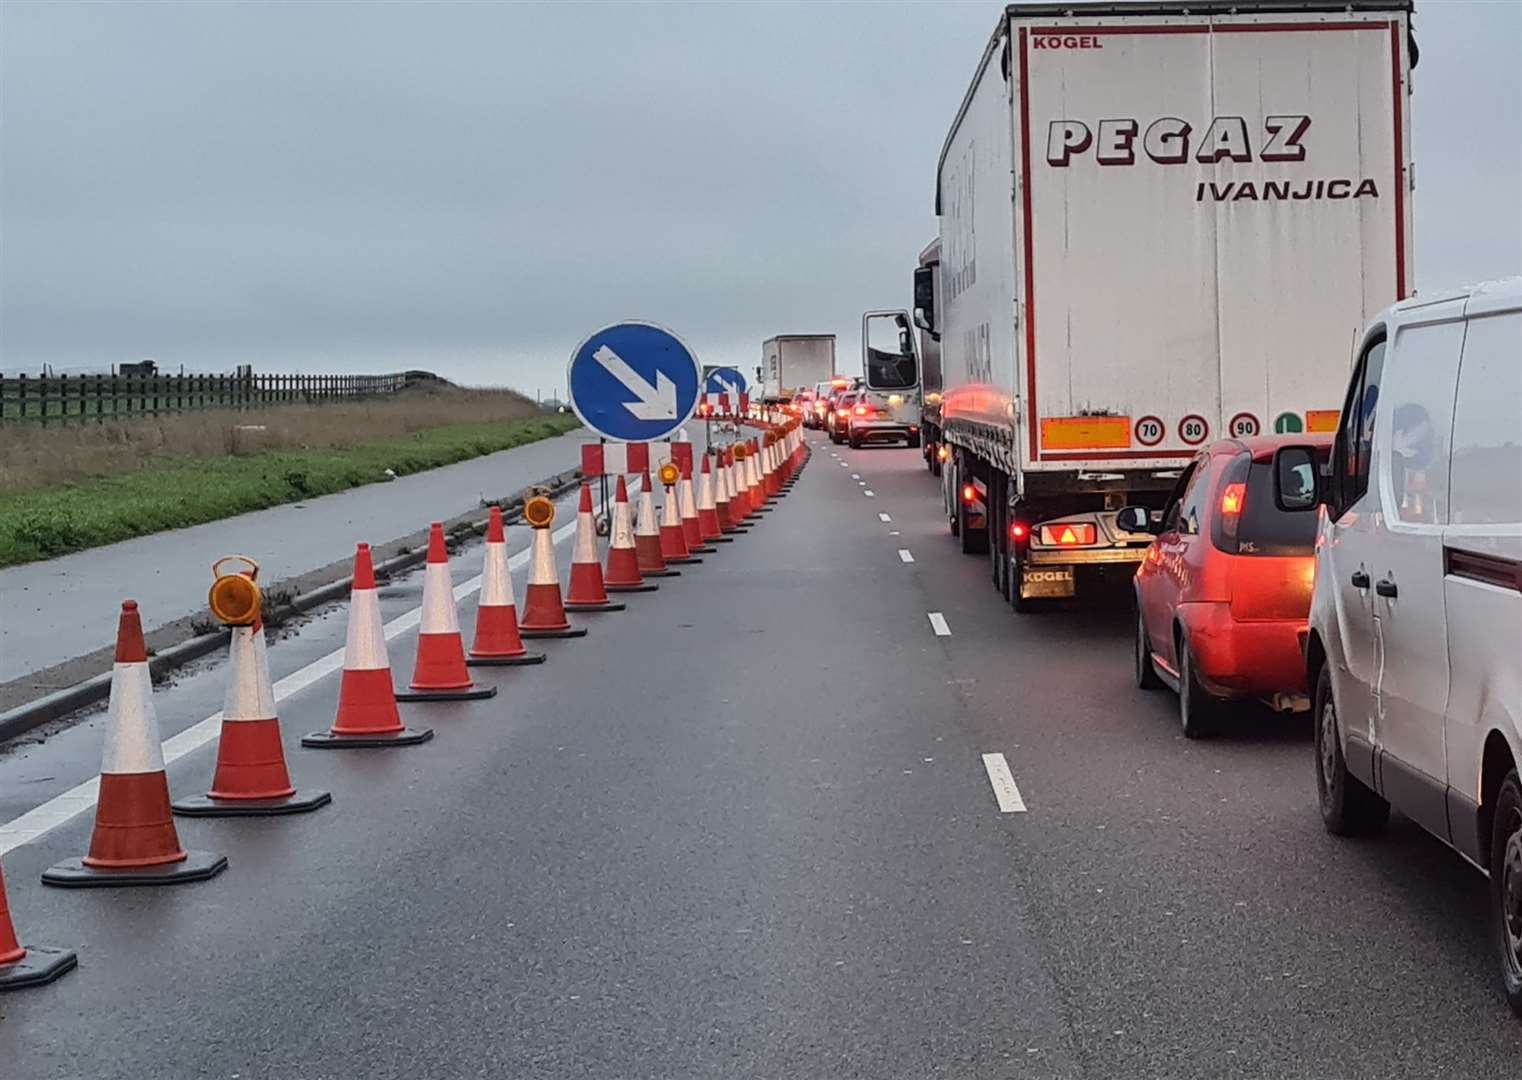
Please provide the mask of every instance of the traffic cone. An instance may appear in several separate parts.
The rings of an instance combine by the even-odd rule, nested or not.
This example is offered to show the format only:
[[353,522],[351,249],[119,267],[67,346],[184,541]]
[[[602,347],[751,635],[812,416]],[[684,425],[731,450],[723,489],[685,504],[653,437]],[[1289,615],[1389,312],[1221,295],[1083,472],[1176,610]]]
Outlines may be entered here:
[[761,469],[761,454],[760,441],[753,438],[750,442],[750,452],[746,458],[749,474],[749,487],[752,504],[755,513],[770,513],[772,508],[765,505],[767,497],[763,484]]
[[698,504],[697,508],[700,536],[705,543],[732,543],[732,538],[723,536],[717,511],[714,478],[711,465],[711,454],[703,453],[698,489]]
[[740,464],[735,455],[736,444],[721,450],[723,468],[721,470],[727,495],[726,505],[728,511],[729,527],[726,531],[743,533],[750,532],[750,526],[744,522],[748,509],[739,483],[740,475]]
[[466,660],[467,666],[515,666],[543,663],[546,654],[526,651],[519,631],[501,509],[494,505],[489,510],[482,581],[474,638]]
[[432,728],[406,729],[400,719],[387,650],[369,544],[359,543],[356,550],[344,660],[335,721],[329,731],[311,733],[300,739],[304,748],[368,748],[415,745],[433,738]]
[[611,517],[610,540],[604,584],[607,591],[620,592],[654,591],[660,587],[655,583],[643,581],[632,526],[625,478],[621,473],[616,480],[615,502]]
[[43,985],[56,979],[77,965],[77,955],[70,950],[36,945],[24,947],[20,944],[10,916],[2,872],[0,874],[0,992]]
[[525,504],[525,517],[533,527],[530,569],[526,590],[524,614],[520,624],[520,634],[526,638],[564,638],[584,636],[588,631],[583,627],[572,627],[567,620],[560,587],[550,526],[554,515],[553,505],[540,495]]
[[447,548],[442,523],[431,522],[427,558],[425,565],[420,625],[413,676],[408,689],[396,693],[396,701],[436,701],[482,699],[495,696],[498,687],[474,684],[465,660],[464,646],[449,569]]
[[687,546],[678,503],[677,487],[675,483],[663,484],[664,493],[659,531],[662,559],[669,564],[701,563],[702,558],[690,554]]
[[593,516],[590,486],[583,480],[580,490],[580,498],[567,593],[564,602],[565,609],[573,611],[619,611],[625,609],[625,603],[611,601],[606,590],[597,548],[596,528]]
[[196,817],[285,815],[312,811],[331,802],[330,792],[315,789],[297,790],[290,781],[269,671],[263,624],[257,617],[252,625],[231,627],[229,682],[224,699],[215,772],[209,793],[175,801],[171,807],[175,814]]
[[43,883],[65,887],[166,884],[205,880],[224,870],[228,862],[223,854],[185,850],[180,845],[173,818],[140,616],[135,600],[122,604],[114,663],[93,834],[87,855],[54,865],[42,874]]
[[663,554],[661,532],[657,521],[649,473],[647,469],[644,473],[634,540],[639,572],[646,577],[679,576],[681,572],[667,567]]
[[677,486],[678,506],[685,545],[690,554],[705,554],[718,550],[704,543],[698,516],[697,501],[695,497],[693,481],[688,468],[685,465]]
[[722,534],[734,531],[735,524],[729,486],[729,472],[727,462],[727,451],[721,447],[714,450],[715,462],[714,468],[715,514]]

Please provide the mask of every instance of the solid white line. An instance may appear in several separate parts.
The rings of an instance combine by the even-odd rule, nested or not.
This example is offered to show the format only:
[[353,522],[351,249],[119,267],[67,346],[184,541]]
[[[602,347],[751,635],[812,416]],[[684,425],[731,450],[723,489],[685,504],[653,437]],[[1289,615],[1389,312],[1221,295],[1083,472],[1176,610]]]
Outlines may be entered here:
[[881,522],[891,522],[891,516],[885,512],[879,512],[878,517]]
[[[66,791],[25,813],[0,825],[0,855],[36,839],[79,814],[92,809],[98,798],[99,776]],[[340,647],[272,684],[274,697],[277,704],[342,668],[344,648]],[[222,716],[219,711],[163,742],[163,758],[166,766],[209,743],[219,735]],[[419,625],[422,605],[385,624],[384,633],[388,641]],[[480,590],[483,576],[478,575],[453,588],[456,600],[467,598]],[[557,544],[571,536],[576,528],[575,518],[552,533],[552,541]],[[525,549],[508,559],[509,570],[517,570],[528,563],[532,549]]]
[[898,555],[902,563],[912,563],[915,561],[911,552],[907,549],[898,549]]
[[929,612],[927,614],[936,636],[951,636],[951,631],[944,616],[941,612]]
[[867,497],[875,497],[875,493],[870,489],[864,489],[863,494]]
[[1004,755],[1000,753],[986,753],[981,756],[1001,813],[1023,813],[1028,810],[1012,775]]

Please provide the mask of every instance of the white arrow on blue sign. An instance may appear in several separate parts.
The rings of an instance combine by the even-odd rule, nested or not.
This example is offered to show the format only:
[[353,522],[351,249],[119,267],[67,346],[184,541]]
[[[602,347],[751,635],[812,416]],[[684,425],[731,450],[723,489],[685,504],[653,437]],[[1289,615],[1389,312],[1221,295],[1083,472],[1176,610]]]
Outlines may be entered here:
[[606,327],[587,337],[572,354],[568,367],[568,381],[571,403],[576,414],[587,426],[607,438],[622,441],[651,441],[663,439],[687,423],[698,403],[701,367],[693,351],[673,333],[652,323],[629,321]]
[[730,367],[721,367],[710,371],[705,384],[705,392],[711,395],[728,394],[731,403],[737,403],[739,395],[747,390],[747,382],[744,375],[737,369]]

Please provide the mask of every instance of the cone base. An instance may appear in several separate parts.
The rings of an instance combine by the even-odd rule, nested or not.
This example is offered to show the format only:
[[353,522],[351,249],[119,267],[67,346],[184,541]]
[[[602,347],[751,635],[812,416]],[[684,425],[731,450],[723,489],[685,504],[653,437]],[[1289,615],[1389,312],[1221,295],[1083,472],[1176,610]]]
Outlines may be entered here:
[[278,798],[232,799],[204,795],[177,800],[171,803],[172,813],[187,817],[277,816],[309,812],[331,803],[332,797],[328,791],[299,789],[291,795]]
[[774,507],[768,506],[760,506],[753,512],[756,514],[767,514],[773,512]]
[[371,748],[402,747],[420,744],[433,738],[433,731],[429,728],[416,729],[404,728],[398,731],[360,734],[337,734],[330,731],[315,732],[302,737],[300,741],[304,748],[351,748],[356,749]]
[[659,585],[654,583],[643,582],[636,584],[606,584],[605,587],[608,592],[630,593],[635,592],[649,592],[659,590]]
[[681,576],[681,571],[668,569],[647,570],[642,568],[641,571],[643,577],[670,577]]
[[688,549],[690,553],[697,554],[707,554],[715,552],[718,549],[708,546],[707,541],[699,545],[693,545],[689,544]]
[[705,544],[730,543],[734,542],[734,538],[729,536],[719,536],[715,537],[710,537],[705,539]]
[[525,638],[537,639],[581,637],[587,635],[587,627],[566,627],[557,629],[520,628],[520,635]]
[[728,531],[735,533],[747,533],[751,531],[751,526],[738,525],[733,527]]
[[395,695],[398,702],[450,701],[483,699],[494,697],[497,693],[497,687],[473,685],[466,688],[433,690],[398,690]]
[[28,944],[26,955],[14,963],[0,965],[0,992],[44,985],[51,982],[77,966],[77,954],[69,950]]
[[567,611],[576,612],[602,612],[621,611],[626,609],[625,603],[609,600],[593,602],[581,602],[567,601],[562,605]]
[[227,868],[227,857],[220,853],[192,850],[187,852],[187,858],[179,862],[146,867],[98,868],[87,866],[77,857],[52,866],[41,875],[44,884],[62,887],[150,886],[187,883],[208,880]]
[[543,663],[546,659],[546,654],[529,652],[525,651],[516,655],[506,656],[469,656],[466,661],[467,667],[480,666],[484,667],[501,666],[523,666]]
[[669,564],[677,564],[681,565],[701,563],[703,560],[699,557],[689,555],[687,556],[666,556],[665,561]]

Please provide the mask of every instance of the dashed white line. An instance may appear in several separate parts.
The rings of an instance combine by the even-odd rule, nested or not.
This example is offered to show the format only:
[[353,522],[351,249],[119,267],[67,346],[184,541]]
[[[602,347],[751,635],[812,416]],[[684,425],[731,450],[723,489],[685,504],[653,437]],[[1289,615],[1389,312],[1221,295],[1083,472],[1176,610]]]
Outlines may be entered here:
[[845,468],[849,468],[848,462],[843,461],[839,461],[838,463],[840,467]]
[[865,487],[866,482],[863,480],[858,480],[857,482],[859,486]]
[[852,473],[850,478],[859,480],[861,479],[860,474]]
[[879,512],[878,516],[880,521],[886,523],[892,521],[891,516],[885,512]]
[[898,556],[903,563],[912,563],[915,561],[911,552],[907,549],[898,549]]
[[864,496],[869,497],[875,497],[875,493],[870,489],[864,489],[863,492]]
[[951,631],[947,622],[944,616],[941,612],[929,612],[927,615],[936,636],[951,636]]
[[985,753],[981,757],[1001,813],[1025,813],[1027,808],[1010,770],[1003,753]]

